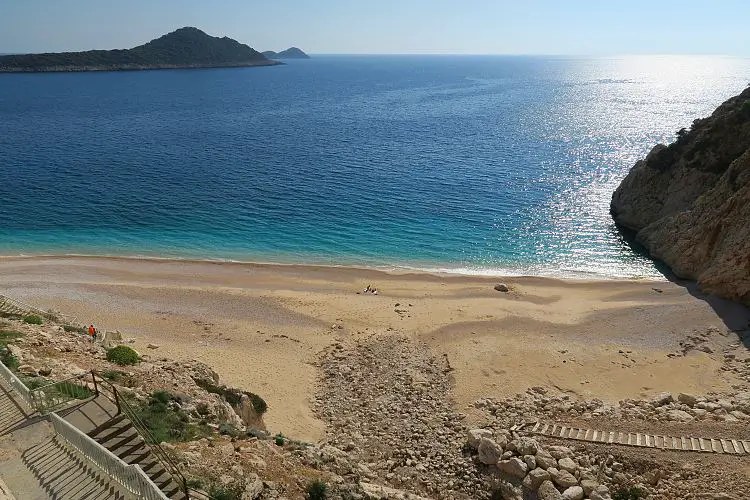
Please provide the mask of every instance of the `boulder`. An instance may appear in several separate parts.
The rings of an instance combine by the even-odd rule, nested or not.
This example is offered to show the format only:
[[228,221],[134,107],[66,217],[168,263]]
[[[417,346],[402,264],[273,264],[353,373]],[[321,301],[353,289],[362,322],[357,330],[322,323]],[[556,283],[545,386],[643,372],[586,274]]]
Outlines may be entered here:
[[578,481],[570,472],[563,470],[556,469],[551,467],[546,470],[550,475],[553,482],[562,488],[566,488],[577,485]]
[[588,495],[590,500],[612,500],[608,487],[605,485],[600,485]]
[[569,472],[573,474],[578,470],[578,466],[572,459],[568,457],[564,457],[558,461],[558,468]]
[[562,496],[563,500],[582,500],[584,497],[584,492],[582,486],[573,486],[563,491]]
[[527,490],[532,491],[536,491],[543,482],[551,480],[551,476],[546,470],[539,468],[530,471],[526,477],[524,478],[523,485]]
[[17,370],[21,375],[29,377],[35,377],[39,375],[37,369],[30,365],[26,364],[22,365],[20,365]]
[[691,407],[695,405],[697,402],[697,398],[693,395],[685,393],[679,393],[678,396],[677,400],[681,403]]
[[513,457],[507,460],[501,460],[497,462],[497,467],[503,472],[512,476],[522,479],[525,477],[528,471],[528,467],[527,464],[517,457]]
[[563,498],[561,493],[559,492],[551,481],[544,481],[540,486],[537,492],[538,500],[562,500]]
[[681,422],[689,422],[695,419],[694,417],[688,413],[682,410],[675,409],[667,411],[667,415],[670,420]]
[[547,447],[547,450],[551,456],[558,460],[562,458],[568,457],[572,457],[573,453],[571,449],[567,447],[555,445],[556,446],[551,446]]
[[359,486],[365,498],[371,500],[380,500],[384,499],[391,500],[429,500],[427,498],[415,495],[405,491],[392,488],[371,483],[361,482],[360,481]]
[[597,481],[590,479],[582,479],[580,484],[584,491],[584,494],[588,496],[600,485]]
[[494,288],[495,290],[501,292],[507,293],[510,290],[508,286],[504,283],[499,283],[494,286]]
[[245,488],[242,494],[241,500],[254,500],[258,499],[261,495],[263,491],[263,483],[257,474],[250,474],[246,479],[245,484]]
[[477,450],[479,446],[480,442],[482,438],[492,438],[492,431],[485,429],[470,429],[467,434],[467,443],[472,449]]
[[537,441],[531,438],[525,437],[520,437],[520,438],[513,440],[508,443],[507,448],[515,452],[520,455],[535,455],[539,449]]
[[482,438],[477,449],[479,462],[489,465],[495,465],[502,456],[503,454],[503,448],[493,440],[488,438]]
[[663,406],[674,401],[673,397],[671,393],[664,392],[656,395],[651,398],[650,402],[653,406],[658,407]]
[[557,467],[557,461],[550,453],[545,450],[539,450],[535,456],[537,467],[539,467],[546,470],[550,467]]

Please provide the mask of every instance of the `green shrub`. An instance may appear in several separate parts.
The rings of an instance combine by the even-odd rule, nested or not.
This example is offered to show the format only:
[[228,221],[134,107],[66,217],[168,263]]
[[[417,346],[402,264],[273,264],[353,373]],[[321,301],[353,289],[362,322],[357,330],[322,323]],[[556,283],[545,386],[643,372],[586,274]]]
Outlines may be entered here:
[[227,422],[224,422],[219,425],[218,433],[222,435],[226,435],[232,437],[238,437],[240,434],[239,430],[232,424]]
[[308,485],[307,490],[307,498],[310,500],[325,500],[327,497],[327,484],[320,480],[316,480]]
[[154,402],[159,403],[166,405],[172,400],[172,395],[167,391],[160,390],[152,392],[151,397],[151,404],[154,404]]
[[248,396],[255,411],[261,415],[267,411],[267,403],[258,395],[250,392],[227,388],[226,386],[220,386],[212,384],[206,381],[197,379],[195,380],[196,384],[208,392],[222,396],[229,404],[236,407],[240,406],[242,398],[242,394]]
[[0,353],[0,360],[6,367],[12,371],[16,371],[19,366],[19,362],[17,358],[13,355],[7,349],[3,349]]
[[274,437],[274,441],[277,446],[282,446],[284,445],[286,440],[283,434],[279,433]]
[[150,443],[157,444],[164,442],[180,442],[191,441],[209,436],[213,433],[212,429],[205,425],[190,424],[188,416],[185,412],[168,404],[173,398],[168,391],[154,391],[148,401],[138,401],[132,398],[128,398],[137,415],[151,434],[147,439]]
[[24,334],[20,332],[12,330],[8,330],[0,329],[0,349],[7,347],[7,345],[15,340],[24,336]]
[[28,315],[23,318],[24,322],[28,324],[41,325],[42,325],[44,321],[43,318],[37,315]]
[[70,333],[74,333],[87,334],[87,329],[83,327],[78,327],[71,325],[63,325],[64,332],[65,331]]
[[623,488],[614,493],[613,500],[639,500],[648,496],[648,492],[641,488],[635,486],[628,488]]
[[108,350],[107,355],[107,360],[120,365],[132,365],[138,363],[140,359],[136,351],[127,346],[121,345]]
[[94,392],[88,388],[84,386],[67,382],[63,382],[54,386],[54,388],[59,394],[71,397],[78,400],[86,399],[94,395]]
[[186,484],[188,488],[193,489],[199,489],[203,488],[203,484],[204,484],[203,480],[199,478],[191,478],[186,481]]
[[212,500],[240,500],[244,491],[244,485],[228,485],[226,486],[212,485],[209,489],[208,493]]
[[114,370],[105,370],[105,371],[101,373],[101,376],[106,379],[113,382],[117,382],[121,380],[124,375],[124,373],[120,371]]

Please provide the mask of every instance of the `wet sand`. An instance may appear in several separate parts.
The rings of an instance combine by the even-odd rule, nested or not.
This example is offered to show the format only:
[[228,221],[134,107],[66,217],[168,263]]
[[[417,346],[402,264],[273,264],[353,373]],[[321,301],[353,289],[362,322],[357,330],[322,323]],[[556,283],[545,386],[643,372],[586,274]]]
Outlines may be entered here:
[[[269,430],[312,442],[322,437],[324,426],[311,412],[308,404],[316,386],[318,353],[337,342],[350,343],[366,336],[400,334],[428,344],[435,355],[444,357],[455,380],[455,405],[463,412],[478,398],[506,396],[539,385],[574,395],[614,402],[664,391],[702,393],[727,390],[735,381],[730,373],[721,371],[722,351],[681,353],[680,341],[697,332],[709,331],[713,346],[732,342],[724,321],[707,302],[691,295],[685,288],[667,281],[571,280],[531,277],[496,278],[395,272],[343,267],[274,265],[94,257],[0,257],[0,292],[44,309],[53,308],[82,323],[93,323],[103,330],[119,330],[125,338],[135,338],[134,348],[150,356],[200,360],[212,366],[226,383],[261,394],[270,406],[265,418]],[[492,286],[502,280],[512,288],[509,293],[496,292]],[[378,295],[361,293],[368,284],[378,288]],[[147,349],[149,343],[159,344],[159,349]]]

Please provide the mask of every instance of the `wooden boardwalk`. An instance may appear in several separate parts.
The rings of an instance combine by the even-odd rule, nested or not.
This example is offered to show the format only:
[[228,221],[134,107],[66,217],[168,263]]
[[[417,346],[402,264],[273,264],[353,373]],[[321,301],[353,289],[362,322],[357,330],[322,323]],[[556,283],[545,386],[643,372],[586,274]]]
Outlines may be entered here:
[[523,431],[545,436],[604,444],[611,444],[678,451],[686,451],[750,456],[750,440],[739,440],[735,439],[656,435],[652,434],[611,431],[572,427],[556,424],[536,422],[512,426],[511,431]]

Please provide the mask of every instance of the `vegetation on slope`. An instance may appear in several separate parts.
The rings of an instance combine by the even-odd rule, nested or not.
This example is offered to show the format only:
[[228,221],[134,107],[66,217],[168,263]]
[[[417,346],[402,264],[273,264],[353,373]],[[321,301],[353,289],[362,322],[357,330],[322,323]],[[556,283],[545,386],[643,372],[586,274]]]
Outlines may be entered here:
[[0,71],[10,72],[17,71],[69,71],[174,68],[269,65],[276,64],[250,47],[227,37],[213,37],[194,27],[184,27],[144,44],[131,49],[97,50],[74,52],[31,54],[0,56]]

